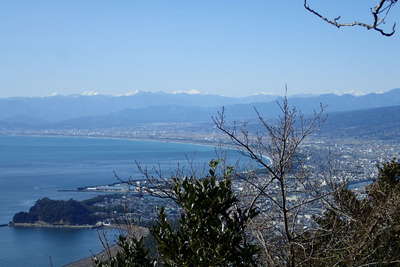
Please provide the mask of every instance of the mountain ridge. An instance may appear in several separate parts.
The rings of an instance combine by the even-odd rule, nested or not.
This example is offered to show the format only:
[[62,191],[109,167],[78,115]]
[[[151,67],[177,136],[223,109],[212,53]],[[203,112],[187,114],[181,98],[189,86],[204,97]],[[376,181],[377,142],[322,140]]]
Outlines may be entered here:
[[[240,98],[240,103],[234,102],[238,99],[211,95],[168,94],[138,93],[133,96],[119,97],[111,97],[98,95],[69,97],[61,96],[56,96],[45,99],[34,98],[10,99],[0,99],[0,129],[21,128],[80,128],[84,127],[99,128],[122,127],[131,126],[137,123],[177,122],[204,122],[211,121],[211,117],[224,105],[229,120],[250,120],[255,118],[254,107],[266,118],[274,118],[280,113],[276,101],[282,98],[268,95],[263,98]],[[380,94],[373,93],[361,96],[356,96],[347,94],[340,96],[333,94],[325,94],[318,96],[307,97],[303,96],[289,98],[289,103],[305,114],[311,114],[315,110],[319,109],[320,104],[326,106],[326,112],[330,113],[383,107],[400,105],[400,88]],[[160,98],[146,100],[155,96]]]

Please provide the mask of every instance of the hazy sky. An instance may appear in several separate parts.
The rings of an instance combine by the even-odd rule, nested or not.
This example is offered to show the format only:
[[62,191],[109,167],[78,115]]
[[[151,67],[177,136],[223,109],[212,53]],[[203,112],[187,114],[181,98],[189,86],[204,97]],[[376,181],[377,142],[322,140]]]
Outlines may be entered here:
[[[200,0],[196,1],[180,0],[114,0],[70,0],[58,1],[23,0],[19,1],[2,1],[0,9],[0,97],[17,96],[45,96],[53,93],[74,94],[86,91],[96,91],[102,94],[121,94],[134,90],[157,91],[176,91],[197,90],[201,92],[234,96],[248,95],[262,92],[280,95],[286,82],[291,94],[331,92],[360,92],[383,91],[400,86],[400,6],[394,10],[390,17],[399,21],[399,32],[395,37],[387,38],[363,29],[347,29],[339,30],[323,22],[303,9],[303,0],[279,1],[257,0]],[[359,5],[366,0],[310,0],[315,4],[320,3],[320,9],[335,18],[339,14],[350,20],[361,18],[368,20],[368,5]],[[346,4],[345,8],[340,8],[340,4]]]

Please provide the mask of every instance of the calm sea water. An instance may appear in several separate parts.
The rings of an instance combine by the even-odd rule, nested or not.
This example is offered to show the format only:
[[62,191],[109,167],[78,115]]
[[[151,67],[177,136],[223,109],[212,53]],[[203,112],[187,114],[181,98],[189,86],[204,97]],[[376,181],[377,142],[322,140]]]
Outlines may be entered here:
[[[183,144],[111,139],[100,139],[59,137],[0,136],[0,224],[8,223],[16,212],[28,210],[38,198],[49,197],[53,199],[86,199],[95,195],[91,193],[58,192],[57,189],[73,189],[81,186],[90,185],[106,184],[116,182],[114,171],[122,178],[140,178],[141,176],[136,167],[135,160],[146,166],[160,166],[166,176],[174,171],[179,161],[181,166],[187,165],[188,159],[198,168],[206,168],[206,163],[217,156],[214,147],[187,144]],[[97,230],[46,229],[32,228],[20,228],[0,227],[0,267],[6,266],[21,267],[28,266],[32,267],[50,266],[50,258],[55,266],[60,266],[90,255],[101,250]],[[230,151],[227,156],[234,161],[240,157],[237,152]]]

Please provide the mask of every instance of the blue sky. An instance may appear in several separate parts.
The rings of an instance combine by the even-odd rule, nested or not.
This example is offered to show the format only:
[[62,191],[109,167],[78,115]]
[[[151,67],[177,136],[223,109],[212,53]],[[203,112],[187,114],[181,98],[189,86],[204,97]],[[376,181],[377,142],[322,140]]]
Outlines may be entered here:
[[[387,38],[363,29],[347,29],[339,30],[321,21],[304,10],[302,0],[284,1],[252,0],[203,0],[199,1],[175,0],[129,0],[107,1],[99,0],[39,1],[2,1],[0,9],[0,97],[19,96],[45,96],[53,93],[74,94],[86,91],[96,91],[102,94],[121,94],[136,90],[173,92],[178,91],[195,90],[205,93],[239,96],[261,93],[282,94],[284,85],[288,84],[290,94],[334,92],[359,92],[384,91],[400,86],[400,11],[398,6],[390,16],[399,22],[399,32],[395,37]],[[340,15],[351,20],[358,18],[369,20],[367,1],[355,0],[313,0],[314,5],[333,17]]]

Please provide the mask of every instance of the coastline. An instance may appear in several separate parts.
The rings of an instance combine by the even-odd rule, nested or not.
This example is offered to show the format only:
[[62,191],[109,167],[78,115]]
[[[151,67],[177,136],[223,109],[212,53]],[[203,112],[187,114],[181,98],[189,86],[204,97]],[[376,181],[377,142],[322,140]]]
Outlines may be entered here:
[[208,146],[217,148],[222,146],[231,149],[235,149],[233,144],[229,144],[218,142],[208,141],[196,139],[169,138],[161,138],[153,137],[155,138],[145,137],[135,137],[123,136],[101,135],[79,135],[57,134],[24,134],[20,133],[18,134],[0,134],[6,136],[14,136],[47,137],[56,138],[60,137],[75,138],[100,139],[119,140],[138,141],[157,142],[168,143],[183,144],[187,144],[203,146]]
[[[155,138],[145,137],[137,137],[123,136],[101,135],[84,135],[52,134],[1,134],[0,135],[9,136],[20,136],[37,137],[60,138],[64,137],[69,138],[95,139],[121,140],[134,141],[157,142],[163,143],[186,144],[192,145],[199,146],[211,147],[215,149],[227,149],[236,151],[241,152],[235,144],[231,143],[227,143],[219,141],[220,142],[214,141],[208,141],[201,139],[193,139],[171,138],[161,138],[153,137]],[[263,155],[265,157],[270,160],[267,156]]]
[[39,222],[37,223],[14,223],[12,222],[8,224],[9,227],[13,227],[30,228],[54,228],[73,229],[95,229],[103,227],[102,225],[73,225],[51,224]]
[[79,225],[57,224],[51,224],[42,222],[32,223],[17,223],[11,222],[8,224],[3,225],[6,226],[10,227],[33,228],[50,228],[73,229],[112,229],[130,232],[138,232],[142,234],[143,235],[147,235],[149,230],[145,227],[135,225],[117,224],[106,224],[108,225],[103,224],[97,225]]

